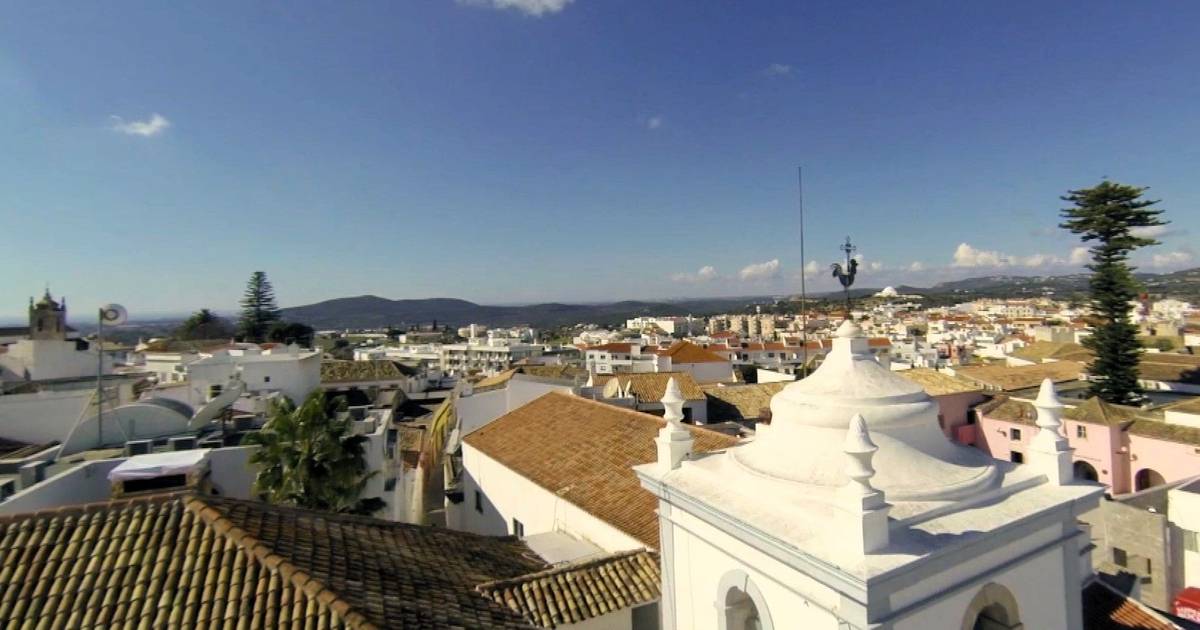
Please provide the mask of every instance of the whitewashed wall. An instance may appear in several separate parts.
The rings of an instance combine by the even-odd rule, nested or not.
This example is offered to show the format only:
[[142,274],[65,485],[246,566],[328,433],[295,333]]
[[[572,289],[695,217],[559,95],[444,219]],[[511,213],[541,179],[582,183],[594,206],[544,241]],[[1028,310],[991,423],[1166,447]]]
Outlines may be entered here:
[[[523,524],[525,535],[556,531],[561,531],[591,542],[608,552],[645,548],[644,544],[613,526],[525,478],[468,444],[463,443],[463,478],[464,500],[458,507],[459,526],[462,530],[485,535],[501,535],[512,534],[512,519],[516,518]],[[475,510],[477,490],[482,498],[482,513]]]

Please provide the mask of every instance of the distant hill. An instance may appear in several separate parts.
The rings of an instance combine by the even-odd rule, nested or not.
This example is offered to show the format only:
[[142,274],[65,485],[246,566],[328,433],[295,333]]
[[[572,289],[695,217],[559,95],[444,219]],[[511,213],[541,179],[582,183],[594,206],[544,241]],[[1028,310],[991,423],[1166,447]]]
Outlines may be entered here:
[[[308,305],[283,309],[285,319],[306,323],[319,329],[342,328],[379,328],[433,323],[455,326],[478,323],[494,326],[528,325],[543,328],[581,323],[614,324],[636,316],[651,315],[706,315],[724,312],[740,312],[749,304],[774,302],[772,297],[752,296],[672,301],[627,301],[599,304],[548,303],[517,306],[489,306],[452,298],[408,299],[392,300],[372,295],[329,300]],[[1087,291],[1087,273],[1060,276],[1029,276],[995,275],[944,282],[925,288],[903,285],[894,287],[900,293],[937,297],[942,301],[983,297],[1025,297],[1047,295],[1063,298]],[[1200,268],[1164,274],[1136,273],[1137,277],[1151,293],[1200,301]],[[874,295],[880,288],[855,287],[849,292],[854,299]],[[840,299],[842,291],[812,293],[812,298]]]
[[580,323],[612,324],[637,316],[652,315],[708,314],[721,311],[738,309],[756,301],[770,302],[770,298],[754,297],[699,299],[668,302],[626,301],[603,304],[578,304],[548,303],[518,306],[489,306],[458,299],[444,298],[390,300],[372,295],[333,299],[309,305],[283,309],[282,315],[287,320],[303,322],[319,329],[338,328],[377,328],[433,323],[459,326],[471,323],[480,323],[492,326],[528,325],[542,328]]

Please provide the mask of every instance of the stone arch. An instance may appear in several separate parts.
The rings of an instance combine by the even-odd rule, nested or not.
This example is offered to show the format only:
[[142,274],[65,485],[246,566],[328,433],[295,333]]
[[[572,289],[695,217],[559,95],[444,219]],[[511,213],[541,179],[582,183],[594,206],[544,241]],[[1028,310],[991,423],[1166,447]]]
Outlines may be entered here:
[[1098,474],[1095,468],[1089,463],[1085,461],[1079,460],[1073,464],[1074,478],[1078,480],[1082,480],[1096,482],[1098,481]]
[[725,574],[719,583],[716,604],[718,611],[718,630],[774,630],[773,623],[764,597],[759,589],[745,572],[740,570],[734,570]]
[[1141,491],[1165,484],[1165,479],[1161,474],[1154,470],[1149,468],[1145,468],[1138,471],[1134,480],[1134,491]]
[[1016,599],[1011,592],[1005,587],[993,582],[983,586],[968,606],[961,626],[962,630],[1023,630],[1024,626],[1019,617],[1019,609]]

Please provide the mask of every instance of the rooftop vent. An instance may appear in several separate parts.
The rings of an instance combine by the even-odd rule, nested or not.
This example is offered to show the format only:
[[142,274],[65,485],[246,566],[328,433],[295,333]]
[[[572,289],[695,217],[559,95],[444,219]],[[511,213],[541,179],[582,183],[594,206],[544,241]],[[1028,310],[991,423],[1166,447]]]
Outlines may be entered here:
[[16,486],[15,479],[11,479],[0,482],[0,502],[7,500],[10,497],[16,492]]
[[190,450],[196,448],[197,442],[196,438],[192,436],[184,436],[182,437],[174,437],[169,439],[171,450],[174,451],[179,451]]
[[45,472],[48,462],[42,460],[28,463],[20,467],[20,484],[22,489],[29,488],[45,479]]
[[132,456],[149,454],[152,450],[153,440],[131,440],[126,442],[125,449],[125,454],[128,456]]

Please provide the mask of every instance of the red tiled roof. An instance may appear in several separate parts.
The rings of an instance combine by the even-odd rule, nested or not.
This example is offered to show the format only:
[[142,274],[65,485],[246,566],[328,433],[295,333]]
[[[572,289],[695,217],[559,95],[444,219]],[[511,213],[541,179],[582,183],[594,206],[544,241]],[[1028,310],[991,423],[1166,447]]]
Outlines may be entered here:
[[678,341],[661,353],[671,357],[673,364],[683,364],[727,362],[727,359],[718,355],[711,351],[689,342],[685,341]]
[[[659,529],[655,497],[641,487],[632,466],[656,461],[655,438],[665,422],[662,418],[559,392],[544,395],[467,435],[464,442],[534,483],[653,548],[657,548]],[[688,426],[695,439],[695,451],[702,452],[724,449],[737,444],[736,438],[705,429]]]

